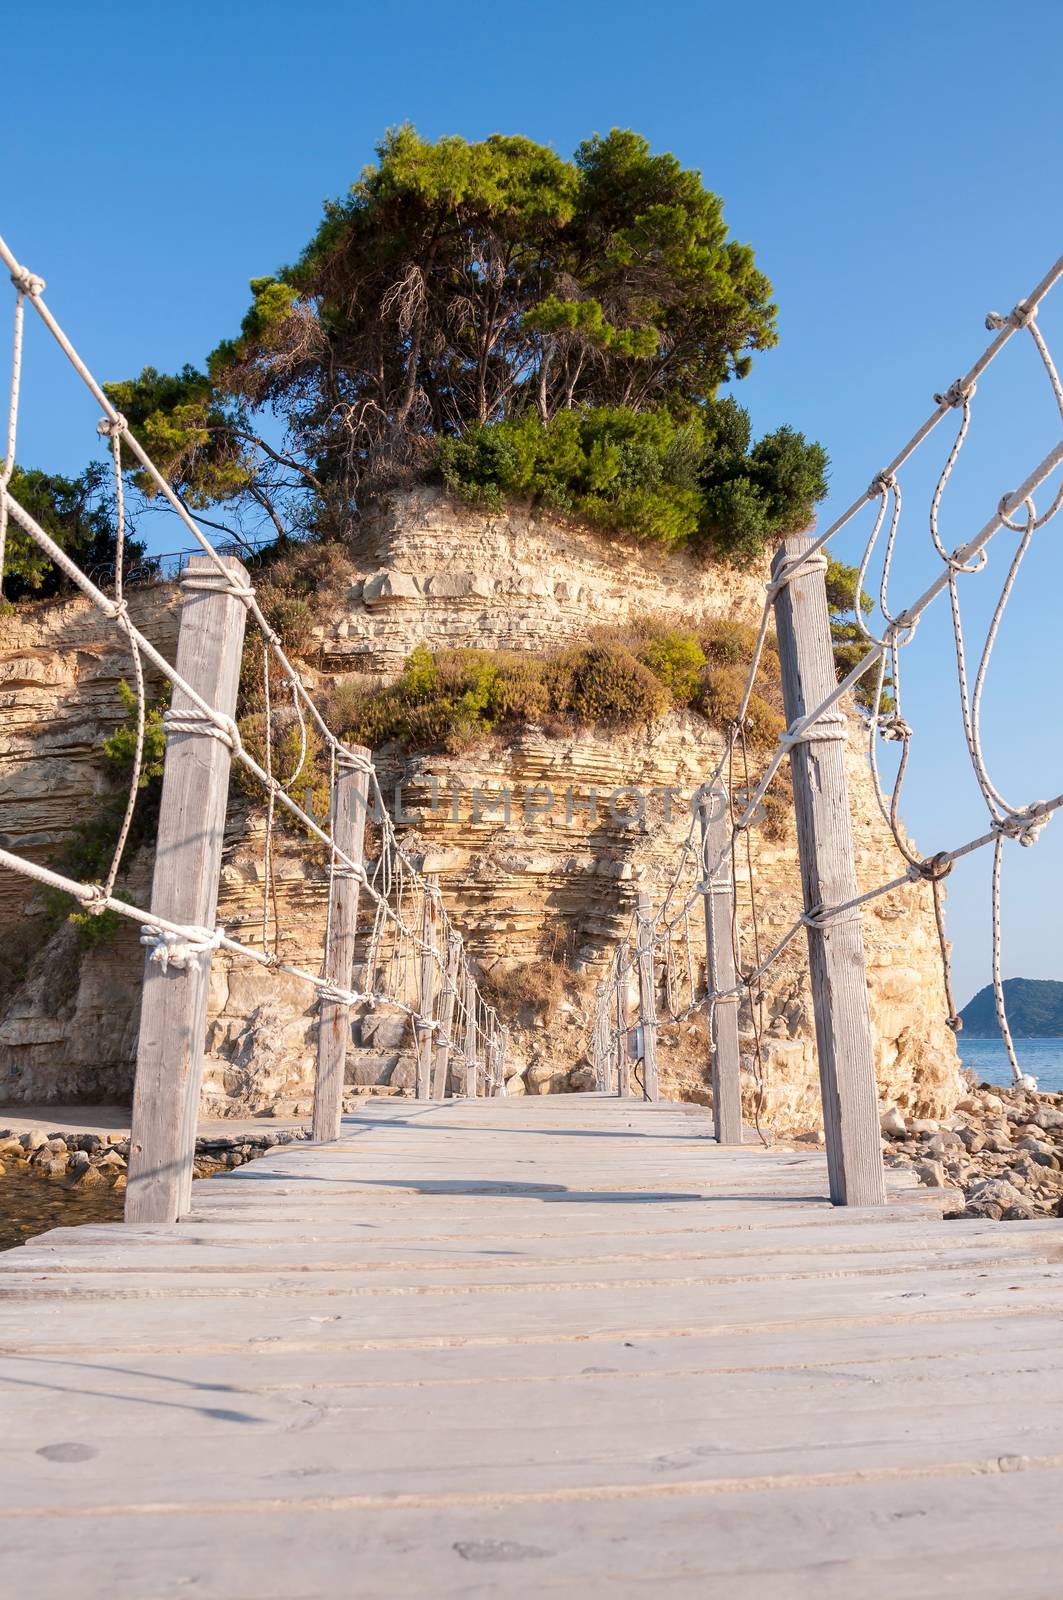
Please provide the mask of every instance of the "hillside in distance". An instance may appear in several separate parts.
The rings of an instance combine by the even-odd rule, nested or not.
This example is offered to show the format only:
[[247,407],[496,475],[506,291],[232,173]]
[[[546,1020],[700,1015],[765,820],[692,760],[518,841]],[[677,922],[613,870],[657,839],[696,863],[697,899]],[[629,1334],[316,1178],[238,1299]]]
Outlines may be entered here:
[[[1030,1038],[1063,1037],[1063,982],[1055,980],[1040,980],[1013,978],[1004,980],[1003,987],[1009,1025],[1013,1036]],[[964,1032],[975,1037],[1000,1037],[1000,1031],[996,1015],[992,985],[987,985],[976,994],[960,1014]]]

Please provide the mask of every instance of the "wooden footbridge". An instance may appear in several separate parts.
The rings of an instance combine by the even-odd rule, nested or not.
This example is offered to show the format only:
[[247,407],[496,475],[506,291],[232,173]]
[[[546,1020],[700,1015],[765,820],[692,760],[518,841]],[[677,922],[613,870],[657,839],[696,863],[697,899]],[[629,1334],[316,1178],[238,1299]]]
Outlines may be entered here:
[[892,1175],[885,1207],[832,1208],[821,1154],[717,1145],[701,1108],[579,1096],[428,1103],[369,1100],[333,1145],[297,1146],[196,1188],[185,1222],[59,1230],[0,1258],[0,1372],[5,1394],[0,1498],[4,1586],[10,1595],[279,1600],[314,1597],[725,1594],[738,1600],[1059,1594],[1063,1261],[1058,1225],[943,1222],[929,1192]]

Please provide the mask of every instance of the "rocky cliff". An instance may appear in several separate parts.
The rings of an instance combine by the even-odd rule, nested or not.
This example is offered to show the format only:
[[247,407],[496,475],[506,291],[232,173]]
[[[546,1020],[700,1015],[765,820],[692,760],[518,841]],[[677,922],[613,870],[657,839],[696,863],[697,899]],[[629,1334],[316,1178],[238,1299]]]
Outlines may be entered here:
[[[521,974],[562,952],[575,973],[559,985],[548,1013],[517,1007],[510,1092],[548,1092],[584,1084],[585,1005],[596,971],[626,924],[638,885],[660,893],[688,823],[685,801],[716,763],[722,742],[695,714],[675,711],[653,728],[551,734],[536,728],[457,757],[419,757],[391,763],[408,826],[407,845],[438,873],[443,897],[495,993],[522,995]],[[685,620],[759,617],[764,575],[709,568],[525,512],[482,515],[423,491],[380,509],[319,593],[306,668],[322,686],[355,672],[363,685],[391,679],[415,644],[538,650],[586,636],[591,627],[654,611]],[[0,831],[16,849],[47,860],[93,807],[101,784],[99,743],[119,718],[118,682],[128,671],[122,652],[86,604],[28,608],[0,624]],[[21,950],[0,1019],[0,1099],[114,1098],[130,1091],[140,965],[134,927],[82,953],[69,926],[51,934],[42,896],[7,874],[0,877],[0,938]],[[960,1092],[954,1040],[948,1029],[928,890],[913,885],[872,903],[864,919],[882,1101],[915,1116],[943,1115]],[[296,980],[215,959],[204,1098],[216,1113],[307,1106],[313,1061],[313,1011]],[[765,985],[762,1090],[754,1094],[752,1017],[742,1018],[750,1104],[779,1134],[814,1130],[820,1122],[803,943],[797,940]],[[320,960],[326,893],[321,862],[288,837],[278,855],[278,910],[285,954],[310,964]],[[219,916],[253,942],[261,917],[262,816],[237,799],[227,834]],[[793,921],[800,903],[793,825],[752,832],[757,914],[765,949]],[[404,1024],[378,1014],[355,1022],[349,1089],[399,1089],[409,1081]],[[860,881],[866,887],[896,873],[896,850],[876,808],[854,717],[849,760]],[[661,1033],[663,1092],[704,1100],[707,1086],[704,1023],[694,1020]],[[178,598],[162,585],[135,597],[136,620],[165,651],[174,647]],[[740,860],[738,894],[743,926],[749,923],[750,885]],[[150,862],[133,863],[130,887],[146,893]]]

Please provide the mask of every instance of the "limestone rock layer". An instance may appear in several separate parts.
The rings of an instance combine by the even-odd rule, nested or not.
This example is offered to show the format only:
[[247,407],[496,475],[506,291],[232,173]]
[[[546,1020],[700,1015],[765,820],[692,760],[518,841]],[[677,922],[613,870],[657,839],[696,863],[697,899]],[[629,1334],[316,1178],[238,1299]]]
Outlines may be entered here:
[[[406,844],[437,872],[445,902],[481,969],[504,991],[507,973],[563,952],[582,975],[545,1021],[515,1028],[509,1071],[512,1094],[586,1086],[587,1007],[614,941],[626,925],[639,886],[660,898],[689,824],[687,801],[719,759],[722,738],[691,712],[672,712],[656,726],[549,733],[532,727],[510,744],[497,740],[461,757],[427,756],[384,760],[385,788],[409,818]],[[763,600],[764,573],[703,566],[524,511],[488,516],[426,491],[397,498],[360,531],[337,588],[321,596],[308,669],[322,685],[354,671],[363,684],[388,681],[415,645],[543,650],[586,636],[594,627],[653,612],[691,623],[719,615],[755,622]],[[9,849],[52,861],[95,810],[105,783],[99,746],[122,717],[117,685],[130,674],[122,640],[85,601],[26,607],[0,621],[0,836]],[[0,1101],[112,1100],[131,1093],[142,956],[132,924],[86,952],[26,879],[0,872],[0,935],[9,954],[0,995]],[[945,1116],[960,1093],[955,1041],[949,1031],[929,889],[911,884],[867,906],[864,926],[880,1095],[907,1116]],[[214,959],[203,1102],[215,1115],[309,1108],[313,1077],[314,1009],[305,985],[259,967]],[[746,1111],[781,1136],[821,1127],[804,936],[797,938],[763,984],[762,1032],[746,1005],[741,1014]],[[282,835],[277,856],[277,906],[283,954],[314,968],[322,953],[327,882],[319,855]],[[249,943],[261,937],[263,817],[234,796],[226,838],[218,916]],[[792,820],[777,838],[752,829],[752,877],[761,947],[768,950],[800,910],[800,881]],[[409,1033],[402,1017],[377,1014],[354,1020],[347,1089],[402,1092],[412,1081]],[[875,801],[858,717],[853,713],[848,761],[859,882],[864,889],[899,874],[899,856]],[[662,1030],[659,1058],[663,1093],[705,1101],[708,1084],[705,1022],[699,1016]],[[172,660],[180,608],[176,586],[160,585],[134,593],[133,618]],[[751,879],[743,852],[737,861],[739,918],[750,957]],[[126,893],[147,904],[151,856],[145,850],[130,866]]]

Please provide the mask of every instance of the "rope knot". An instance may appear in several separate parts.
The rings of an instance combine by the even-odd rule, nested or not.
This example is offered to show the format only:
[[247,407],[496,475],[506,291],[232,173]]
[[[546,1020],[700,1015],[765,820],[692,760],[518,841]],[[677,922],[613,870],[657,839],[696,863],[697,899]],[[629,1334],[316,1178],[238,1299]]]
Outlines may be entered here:
[[1030,325],[1036,313],[1036,307],[1029,306],[1024,302],[1019,302],[1009,313],[1003,314],[992,311],[985,316],[985,326],[988,331],[996,331],[1008,326],[1018,329]]
[[128,431],[128,421],[122,413],[116,412],[114,419],[107,416],[103,417],[96,426],[98,435],[112,439],[119,438]]
[[881,736],[887,740],[902,742],[911,738],[913,730],[904,718],[896,712],[880,715],[878,722],[878,730]]
[[894,474],[882,471],[873,478],[867,490],[867,498],[871,499],[880,496],[884,496],[889,492],[897,488],[897,481]]
[[42,294],[45,288],[45,280],[22,267],[17,267],[11,274],[11,281],[20,293],[32,297]]
[[938,393],[933,396],[936,404],[956,408],[961,407],[972,398],[976,391],[976,384],[973,382],[967,383],[963,378],[955,380],[943,393]]
[[993,825],[994,832],[1003,837],[1017,840],[1023,847],[1031,847],[1036,843],[1051,817],[1051,813],[1045,809],[1045,802],[1037,801],[1020,811],[1014,812],[1007,817],[996,820]]
[[205,956],[208,960],[221,943],[225,930],[219,925],[212,934],[200,929],[189,929],[182,932],[171,930],[161,930],[146,925],[141,928],[140,943],[149,949],[148,962],[158,964],[164,973],[169,969],[186,970],[197,966]]
[[108,909],[109,892],[102,884],[90,885],[81,900],[84,909],[90,916],[98,916]]

